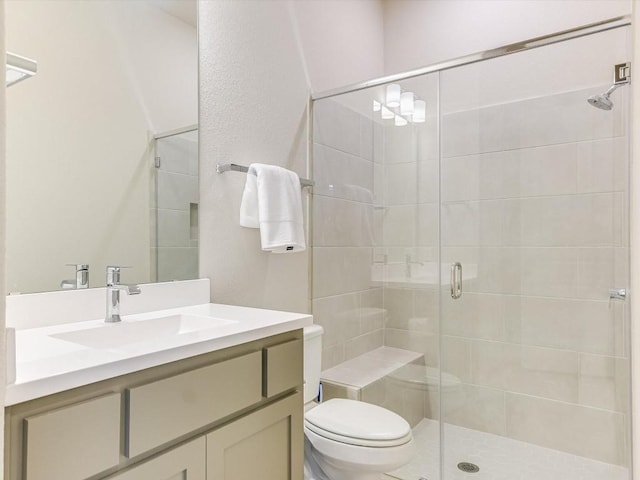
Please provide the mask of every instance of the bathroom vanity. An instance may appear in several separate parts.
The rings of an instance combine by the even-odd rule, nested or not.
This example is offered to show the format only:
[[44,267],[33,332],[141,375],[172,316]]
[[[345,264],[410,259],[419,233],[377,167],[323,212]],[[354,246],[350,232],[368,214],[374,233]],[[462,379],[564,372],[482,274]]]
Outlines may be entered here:
[[[303,467],[302,328],[312,322],[309,315],[209,304],[205,304],[123,317],[122,325],[109,325],[102,331],[98,321],[49,326],[18,332],[16,383],[8,386],[8,404],[5,411],[5,480],[103,479],[134,480],[245,480],[251,478],[271,480],[301,480]],[[122,346],[114,345],[110,332],[119,327],[145,328],[149,325],[176,322],[186,325],[199,315],[204,323],[207,311],[216,326],[167,335],[158,333],[157,341],[136,341],[131,329]],[[21,362],[20,349],[27,342],[48,352]]]

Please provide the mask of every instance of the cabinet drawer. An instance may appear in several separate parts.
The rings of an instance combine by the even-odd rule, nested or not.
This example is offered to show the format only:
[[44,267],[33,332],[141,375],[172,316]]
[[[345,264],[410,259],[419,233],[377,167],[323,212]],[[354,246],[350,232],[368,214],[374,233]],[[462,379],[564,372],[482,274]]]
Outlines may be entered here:
[[127,418],[126,455],[130,458],[216,421],[224,417],[260,401],[261,393],[262,358],[260,350],[252,353],[228,360],[219,363],[127,390]]
[[263,348],[264,373],[263,380],[263,395],[268,398],[303,384],[303,344],[302,340],[292,340],[281,344]]
[[120,455],[121,395],[115,393],[84,402],[25,418],[26,449],[25,480],[70,480],[86,478],[118,464]]

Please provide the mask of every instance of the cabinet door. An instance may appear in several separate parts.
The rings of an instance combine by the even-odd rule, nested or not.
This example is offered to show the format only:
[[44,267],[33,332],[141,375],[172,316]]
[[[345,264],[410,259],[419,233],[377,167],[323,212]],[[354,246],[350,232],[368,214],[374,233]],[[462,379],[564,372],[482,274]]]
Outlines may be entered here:
[[250,479],[271,480],[303,480],[303,404],[300,392],[286,398],[228,424],[207,435],[207,480],[246,480]]
[[206,480],[205,438],[201,437],[197,439],[179,447],[173,449],[149,460],[122,473],[118,473],[108,478],[108,480]]

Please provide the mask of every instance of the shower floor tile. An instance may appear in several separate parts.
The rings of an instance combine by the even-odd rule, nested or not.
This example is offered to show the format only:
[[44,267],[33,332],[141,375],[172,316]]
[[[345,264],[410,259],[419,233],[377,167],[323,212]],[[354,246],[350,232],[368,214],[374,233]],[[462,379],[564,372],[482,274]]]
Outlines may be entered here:
[[[466,428],[445,424],[445,480],[629,480],[629,472],[627,468],[609,464],[511,439]],[[407,480],[439,480],[439,422],[425,418],[413,430],[417,454],[415,459],[409,464],[383,477],[384,480],[396,479]],[[461,462],[471,462],[481,469],[476,473],[464,473],[456,467]]]

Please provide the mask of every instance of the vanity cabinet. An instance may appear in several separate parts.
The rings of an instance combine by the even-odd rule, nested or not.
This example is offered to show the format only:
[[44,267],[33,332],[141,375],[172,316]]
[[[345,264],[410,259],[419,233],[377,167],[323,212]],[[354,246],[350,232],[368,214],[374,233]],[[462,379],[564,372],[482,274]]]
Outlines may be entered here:
[[123,472],[110,477],[109,480],[206,480],[206,459],[205,455],[206,443],[204,436],[184,445],[170,450],[150,460],[146,461]]
[[272,480],[287,480],[302,479],[303,465],[303,454],[289,455],[289,452],[295,452],[304,445],[302,420],[303,416],[302,393],[297,393],[209,433],[206,438],[207,456],[207,480],[245,480],[249,479]]
[[266,480],[303,480],[303,467],[302,330],[298,330],[159,366],[8,407],[5,411],[5,480],[245,480],[251,478]]

